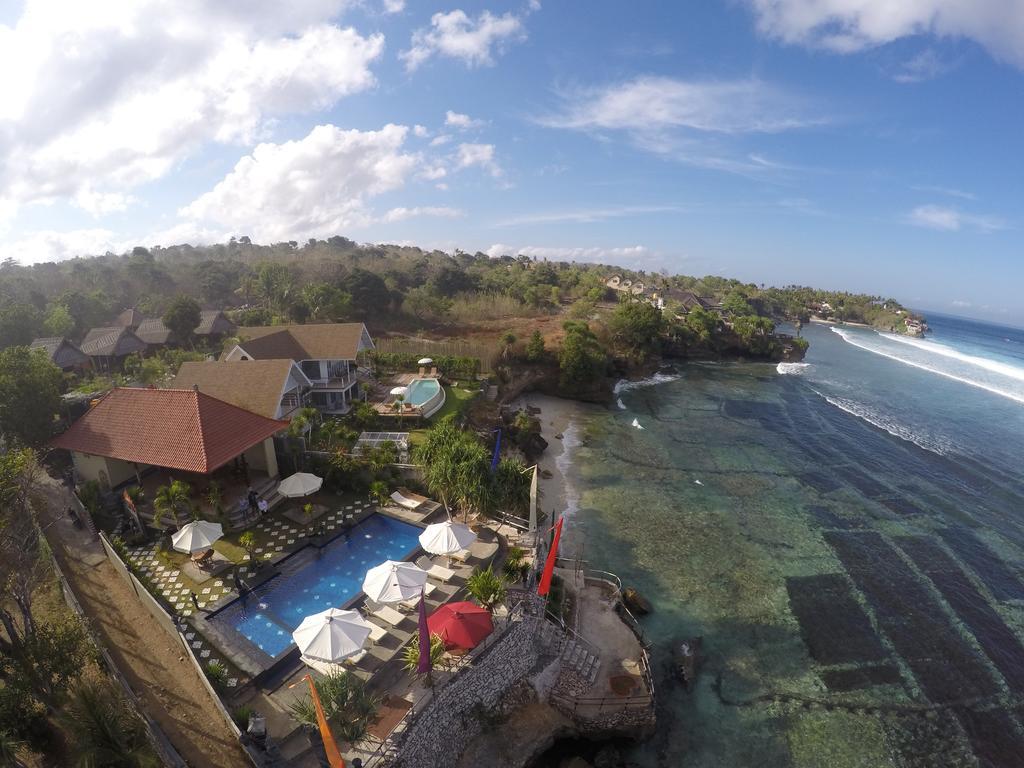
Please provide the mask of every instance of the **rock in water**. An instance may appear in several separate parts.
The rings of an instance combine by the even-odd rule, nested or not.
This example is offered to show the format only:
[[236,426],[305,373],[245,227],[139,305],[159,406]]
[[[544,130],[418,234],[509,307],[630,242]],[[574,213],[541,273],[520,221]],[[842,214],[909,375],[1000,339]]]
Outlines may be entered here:
[[644,615],[649,614],[652,610],[651,603],[634,588],[630,587],[623,590],[622,597],[622,601],[631,613],[638,615]]

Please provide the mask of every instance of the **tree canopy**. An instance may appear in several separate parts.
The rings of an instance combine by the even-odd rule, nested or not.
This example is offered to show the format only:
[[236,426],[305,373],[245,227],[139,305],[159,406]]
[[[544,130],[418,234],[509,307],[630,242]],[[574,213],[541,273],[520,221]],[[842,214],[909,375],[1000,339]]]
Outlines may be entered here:
[[174,333],[181,343],[189,342],[193,333],[201,321],[201,308],[195,300],[185,295],[179,295],[169,305],[162,319],[165,326]]
[[0,351],[0,435],[19,445],[40,446],[52,435],[53,420],[59,409],[62,373],[48,358],[44,350],[32,350],[25,346],[15,346]]

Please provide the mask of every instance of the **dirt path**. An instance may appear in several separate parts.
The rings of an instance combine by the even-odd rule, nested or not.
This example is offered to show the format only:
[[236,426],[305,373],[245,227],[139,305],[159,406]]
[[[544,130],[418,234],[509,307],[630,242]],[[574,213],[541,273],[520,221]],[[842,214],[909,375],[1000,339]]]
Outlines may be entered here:
[[182,647],[159,627],[107,560],[99,543],[91,541],[86,532],[75,528],[66,520],[54,520],[54,511],[65,508],[63,489],[55,483],[45,488],[49,508],[40,515],[53,551],[93,626],[120,671],[125,675],[147,714],[156,720],[184,759],[194,767],[239,768],[251,765],[233,734],[226,725]]

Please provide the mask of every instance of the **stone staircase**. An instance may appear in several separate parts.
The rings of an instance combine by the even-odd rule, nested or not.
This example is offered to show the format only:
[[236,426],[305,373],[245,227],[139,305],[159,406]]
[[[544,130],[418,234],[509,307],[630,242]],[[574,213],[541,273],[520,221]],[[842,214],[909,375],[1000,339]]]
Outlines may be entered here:
[[542,647],[546,648],[552,655],[561,656],[564,668],[568,668],[589,686],[593,686],[596,681],[601,662],[599,657],[588,647],[569,632],[561,629],[553,623],[546,620],[542,622],[540,635]]

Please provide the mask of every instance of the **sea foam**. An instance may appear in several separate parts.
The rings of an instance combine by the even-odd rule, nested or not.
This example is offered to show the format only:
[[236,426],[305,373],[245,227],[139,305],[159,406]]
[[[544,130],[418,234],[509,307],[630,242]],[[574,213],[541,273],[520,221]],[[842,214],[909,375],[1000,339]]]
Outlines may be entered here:
[[847,398],[827,395],[811,387],[812,390],[830,404],[877,427],[896,437],[912,443],[923,449],[939,455],[946,455],[952,451],[952,442],[942,437],[923,434],[919,431],[906,426],[891,416],[864,404]]
[[797,362],[780,362],[776,367],[777,373],[784,375],[803,375],[811,365],[807,363]]
[[[1013,382],[987,381],[972,377],[969,370],[952,370],[940,367],[941,362],[933,360],[927,363],[896,354],[899,348],[894,346],[891,350],[881,349],[867,342],[873,338],[851,333],[844,329],[832,326],[831,330],[853,346],[889,359],[995,394],[1020,403],[1024,403],[1024,391],[1013,386]],[[1008,367],[1017,373],[1010,374],[988,367],[975,365],[975,370],[979,368],[1016,381],[1024,381],[1024,371],[1013,366]],[[983,360],[993,366],[1002,366],[1002,363],[966,355],[944,347],[954,353],[961,362],[968,362],[960,358],[969,358],[971,363],[975,360]],[[899,337],[874,333],[873,337],[881,340],[898,339]],[[932,357],[952,357],[940,353]],[[935,353],[934,348],[926,348],[925,351]]]

